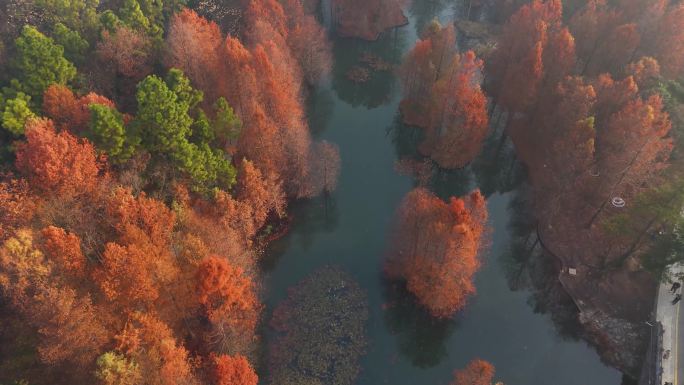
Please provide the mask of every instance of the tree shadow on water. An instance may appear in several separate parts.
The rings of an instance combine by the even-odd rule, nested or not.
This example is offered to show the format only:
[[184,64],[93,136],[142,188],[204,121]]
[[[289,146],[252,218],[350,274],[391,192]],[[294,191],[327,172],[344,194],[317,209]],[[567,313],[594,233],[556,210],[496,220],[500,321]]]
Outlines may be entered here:
[[[347,38],[339,38],[335,40],[333,52],[335,58],[332,73],[332,88],[340,99],[354,107],[363,106],[370,109],[386,104],[390,101],[397,85],[394,70],[401,61],[402,53],[407,45],[407,32],[399,27],[382,34],[378,40],[371,42]],[[387,64],[388,68],[382,69],[374,69],[363,63],[362,58],[369,54]],[[367,81],[355,82],[348,78],[348,73],[355,68],[363,68],[369,75]]]
[[465,168],[452,170],[440,169],[436,169],[429,184],[429,189],[435,193],[439,197],[446,200],[453,196],[463,196],[469,193],[474,187],[472,183],[472,173],[469,166]]
[[430,368],[436,366],[448,355],[446,343],[450,336],[458,327],[458,318],[438,319],[433,317],[423,308],[418,305],[412,294],[407,291],[404,283],[383,278],[384,296],[385,301],[384,307],[384,321],[387,328],[398,339],[399,353],[417,367],[422,368]]
[[558,262],[551,256],[543,252],[536,234],[536,222],[531,211],[530,192],[523,186],[509,203],[510,219],[508,226],[511,236],[509,245],[499,257],[499,261],[504,270],[509,288],[513,291],[525,291],[529,293],[527,302],[536,314],[549,314],[558,337],[568,340],[577,341],[583,337],[582,330],[578,317],[578,310],[572,299],[564,290],[557,278],[559,267]]
[[505,193],[513,190],[524,182],[526,175],[525,168],[521,163],[517,161],[515,150],[509,141],[504,138],[504,141],[498,134],[491,134],[484,143],[480,154],[475,158],[471,164],[471,168],[481,192],[487,197],[495,193]]
[[334,106],[333,96],[330,90],[326,88],[319,87],[311,91],[312,92],[309,98],[307,98],[307,114],[309,123],[310,131],[314,137],[322,133],[327,127],[333,114]]
[[417,127],[406,125],[402,120],[401,115],[398,111],[394,117],[392,124],[386,128],[386,133],[394,145],[397,159],[404,159],[421,160],[425,157],[419,153],[418,148],[425,138],[424,130]]
[[455,2],[452,0],[425,0],[421,1],[412,1],[407,11],[414,17],[416,34],[420,35],[424,31],[426,26],[436,17],[446,9],[448,5]]
[[308,250],[314,242],[316,238],[319,234],[332,232],[337,228],[339,221],[339,211],[335,197],[335,193],[304,200],[296,201],[290,205],[289,214],[291,220],[287,234],[280,238],[270,243],[263,257],[260,261],[260,267],[263,272],[269,272],[275,269],[282,255],[291,249],[292,240],[296,239],[304,250]]

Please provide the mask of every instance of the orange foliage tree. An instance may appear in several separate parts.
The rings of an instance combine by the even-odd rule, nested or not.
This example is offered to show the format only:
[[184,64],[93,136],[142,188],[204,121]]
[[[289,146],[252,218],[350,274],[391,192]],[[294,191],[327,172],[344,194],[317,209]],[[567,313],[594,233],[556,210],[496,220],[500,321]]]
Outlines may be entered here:
[[40,360],[49,365],[67,364],[79,368],[88,368],[93,362],[94,356],[107,341],[107,333],[88,295],[80,295],[65,282],[64,277],[60,275],[49,255],[44,254],[34,243],[34,235],[30,229],[18,229],[13,237],[6,240],[0,248],[0,289],[16,310],[25,317],[29,325],[36,328],[39,336],[37,348]]
[[664,111],[662,99],[659,95],[654,95],[645,100],[639,98],[631,101],[609,118],[605,126],[597,135],[597,166],[603,176],[595,194],[603,200],[589,222],[593,223],[613,196],[633,197],[641,191],[656,186],[648,184],[656,181],[661,172],[669,166],[669,157],[673,148],[673,140],[669,133],[672,126],[668,113]]
[[572,68],[575,63],[575,46],[574,41],[567,28],[562,27],[562,6],[560,0],[552,0],[545,2],[536,0],[519,9],[504,26],[499,44],[486,63],[489,90],[499,104],[511,112],[522,112],[534,110],[540,97],[540,92],[551,90]]
[[207,100],[215,100],[218,96],[218,90],[216,85],[219,80],[220,71],[219,54],[223,40],[221,32],[217,25],[201,17],[194,12],[186,8],[180,12],[176,13],[171,20],[166,39],[166,47],[165,62],[168,67],[180,68],[184,71],[185,75],[192,79],[194,86],[204,91]]
[[[316,84],[320,78],[328,74],[332,66],[332,58],[331,45],[327,37],[327,33],[311,12],[306,11],[304,5],[301,0],[286,0],[279,2],[274,0],[247,1],[246,12],[247,23],[250,27],[248,31],[248,40],[254,44],[266,44],[269,40],[282,46],[286,45],[289,49],[286,55],[290,55],[296,61],[304,80],[311,85]],[[299,88],[298,84],[292,86]],[[279,55],[283,55],[282,51]]]
[[203,307],[212,327],[209,337],[213,345],[218,347],[220,351],[228,351],[236,349],[236,345],[240,345],[239,341],[249,340],[254,332],[260,307],[256,295],[253,283],[240,267],[232,265],[224,258],[212,256],[201,261],[197,273],[197,291],[199,302]]
[[109,300],[116,300],[123,308],[149,307],[160,295],[160,291],[177,277],[178,270],[169,246],[172,242],[172,231],[175,220],[174,213],[161,202],[147,197],[143,194],[135,198],[128,189],[116,188],[106,202],[105,210],[114,230],[114,240],[105,244],[101,264],[92,276]]
[[258,377],[246,358],[240,355],[233,356],[223,355],[213,357],[214,372],[213,372],[216,385],[256,385],[258,382]]
[[135,80],[140,80],[152,72],[152,56],[153,44],[149,37],[140,32],[121,25],[112,33],[104,30],[102,39],[97,46],[97,56],[103,65],[116,76],[121,76]]
[[96,157],[96,153],[92,144],[78,139],[66,131],[56,132],[52,121],[45,119],[34,119],[28,123],[25,131],[26,141],[17,145],[16,160],[16,166],[28,180],[32,188],[45,194],[73,195],[90,191],[94,188],[101,166]]
[[421,152],[431,156],[442,168],[461,168],[476,156],[486,136],[488,127],[488,118],[486,108],[486,98],[480,87],[482,63],[471,50],[461,55],[456,52],[454,25],[442,27],[436,21],[428,26],[422,37],[407,56],[400,70],[404,91],[404,98],[400,105],[403,120],[408,124],[416,125],[426,129],[426,140],[421,146]]
[[423,188],[417,188],[407,194],[398,211],[389,259],[386,265],[386,269],[390,277],[406,280],[408,290],[415,295],[420,304],[427,308],[430,313],[437,317],[448,317],[465,306],[466,299],[476,291],[472,281],[474,274],[479,268],[478,252],[482,249],[483,237],[486,228],[487,216],[486,201],[477,189],[463,199],[452,197],[448,204]]
[[[217,27],[186,9],[172,18],[168,41],[167,61],[169,65],[178,66],[208,95],[215,97],[222,96],[234,107],[244,125],[237,146],[237,159],[244,157],[251,161],[264,175],[272,175],[283,183],[283,189],[288,197],[309,197],[322,190],[310,185],[314,165],[307,163],[311,159],[312,143],[304,114],[302,82],[305,75],[310,80],[324,72],[326,52],[308,53],[302,42],[318,32],[309,31],[301,35],[291,35],[290,28],[297,30],[299,23],[286,17],[281,5],[277,2],[249,1],[247,5],[246,17],[250,20],[247,39],[250,44],[246,46],[238,39],[228,36],[223,43],[219,44],[221,37]],[[299,2],[292,0],[296,6],[295,13],[302,13]],[[202,43],[198,46],[192,46],[196,40]],[[325,42],[315,42],[317,46]]]
[[262,172],[249,161],[245,159],[242,163],[238,175],[238,183],[236,189],[236,198],[245,203],[250,210],[253,221],[252,228],[259,229],[265,224],[269,214],[273,213],[279,217],[284,215],[285,203],[285,197],[282,191],[281,184],[273,174],[264,176]]
[[[180,384],[197,383],[196,370],[206,370],[200,378],[210,378],[213,369],[194,364],[210,357],[212,350],[233,355],[250,351],[254,342],[255,327],[260,310],[252,274],[256,260],[250,241],[272,213],[283,214],[285,198],[278,177],[264,173],[245,159],[234,195],[218,190],[212,200],[192,195],[178,185],[173,211],[162,201],[119,185],[105,172],[107,160],[98,160],[91,144],[64,130],[57,132],[49,119],[32,120],[26,130],[26,142],[18,144],[16,167],[26,179],[3,176],[0,182],[0,238],[4,245],[0,250],[0,288],[3,308],[26,320],[26,328],[37,337],[37,372],[69,367],[63,381],[74,383],[94,383],[93,375],[106,384],[118,375],[134,379],[144,372],[146,382],[158,384]],[[114,352],[104,351],[114,340],[118,341]],[[211,259],[218,253],[231,258]],[[193,359],[181,340],[192,348]],[[214,265],[219,266],[214,275],[209,273]],[[111,372],[126,368],[126,373]]]
[[[287,39],[288,44],[292,51],[294,56],[298,60],[304,78],[308,84],[314,85],[331,71],[332,65],[332,48],[330,42],[327,38],[327,32],[316,20],[314,16],[310,14],[302,14],[302,16],[294,17],[293,9],[301,10],[301,6],[297,7],[288,7],[290,24]],[[287,4],[302,4],[297,0],[288,0]]]
[[453,25],[442,27],[437,21],[433,21],[426,29],[414,47],[407,55],[399,71],[403,87],[404,97],[400,106],[405,123],[427,128],[431,126],[429,118],[430,107],[433,102],[431,98],[432,88],[439,79],[445,76],[445,69],[452,61],[456,53],[455,33]]
[[91,116],[89,106],[92,104],[98,104],[110,107],[114,107],[114,103],[106,97],[93,93],[78,97],[65,85],[54,84],[47,88],[43,96],[43,112],[56,123],[58,127],[69,130],[76,134],[83,134],[86,130],[90,121]]
[[117,350],[129,357],[139,366],[140,372],[144,374],[145,382],[156,385],[178,385],[198,383],[193,371],[193,367],[187,350],[177,343],[172,330],[163,322],[151,314],[139,313],[133,313],[129,319],[124,329],[117,337]]
[[654,44],[652,40],[644,42],[643,46],[646,54],[650,54],[656,58],[662,67],[664,74],[669,77],[675,78],[684,74],[684,34],[684,4],[672,4],[668,9],[660,21],[655,24],[658,28],[654,35],[656,39]]
[[464,166],[477,155],[487,134],[488,127],[487,104],[486,98],[479,85],[482,66],[482,61],[478,60],[471,50],[462,55],[455,56],[447,70],[449,75],[437,81],[433,87],[431,99],[433,103],[431,111],[431,120],[433,129],[428,131],[428,137],[426,145],[432,148],[429,152],[438,165],[445,168],[459,168]]
[[475,359],[468,363],[468,364],[465,368],[454,372],[454,379],[449,385],[492,385],[495,370],[493,365],[486,361],[479,359]]
[[78,277],[83,277],[86,272],[86,266],[87,262],[81,248],[81,242],[79,238],[76,234],[65,231],[64,229],[53,226],[48,226],[41,231],[43,242],[43,252],[63,271]]
[[35,198],[30,195],[28,183],[22,179],[9,179],[0,181],[0,202],[3,202],[0,206],[0,241],[4,241],[18,229],[29,225],[35,214],[37,203]]

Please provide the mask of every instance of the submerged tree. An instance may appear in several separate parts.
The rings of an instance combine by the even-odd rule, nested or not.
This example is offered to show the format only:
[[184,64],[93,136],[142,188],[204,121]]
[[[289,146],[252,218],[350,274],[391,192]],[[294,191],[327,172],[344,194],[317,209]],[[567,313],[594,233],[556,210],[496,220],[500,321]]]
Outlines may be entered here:
[[494,366],[488,362],[480,359],[475,359],[468,363],[468,364],[465,368],[454,372],[454,379],[450,385],[492,385],[494,374]]
[[461,54],[456,53],[455,35],[453,25],[442,27],[436,20],[427,27],[422,37],[405,59],[400,70],[404,91],[404,97],[400,106],[403,121],[408,124],[416,125],[426,130],[426,138],[421,147],[421,152],[432,157],[442,168],[461,168],[473,159],[479,151],[486,136],[488,127],[487,102],[484,94],[480,87],[483,62],[471,51]]
[[448,204],[425,189],[418,188],[411,191],[404,199],[398,211],[392,243],[386,269],[390,277],[405,280],[409,291],[416,296],[417,300],[435,317],[448,317],[464,307],[468,297],[476,292],[472,280],[480,265],[478,254],[481,249],[487,220],[486,201],[477,189],[464,199],[452,197]]
[[354,279],[339,268],[325,267],[311,275],[289,291],[288,298],[278,305],[274,312],[271,325],[276,331],[275,339],[270,346],[268,360],[270,371],[269,384],[303,384],[312,383],[332,385],[352,385],[360,371],[359,359],[365,348],[365,326],[368,315],[366,297]]

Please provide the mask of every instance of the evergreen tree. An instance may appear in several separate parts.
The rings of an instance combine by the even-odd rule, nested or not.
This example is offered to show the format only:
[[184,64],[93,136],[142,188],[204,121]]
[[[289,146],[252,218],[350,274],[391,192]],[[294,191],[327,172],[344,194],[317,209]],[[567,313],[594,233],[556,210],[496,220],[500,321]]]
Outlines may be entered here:
[[31,111],[29,106],[30,102],[30,97],[20,92],[18,92],[15,98],[7,100],[4,104],[4,110],[2,111],[1,120],[2,126],[11,133],[16,136],[23,134],[25,125],[28,120],[37,116]]
[[133,155],[140,140],[138,136],[128,132],[124,124],[123,115],[113,108],[105,105],[97,104],[91,104],[89,107],[91,115],[90,127],[92,140],[98,148],[106,152],[111,160],[116,163],[124,161],[128,159]]
[[16,50],[16,55],[11,64],[15,77],[11,82],[11,87],[30,96],[33,101],[40,103],[43,93],[48,86],[55,83],[65,85],[76,76],[76,69],[73,64],[64,57],[64,48],[56,43],[50,38],[39,32],[36,28],[27,25],[23,28],[20,36],[15,40]]
[[81,36],[78,32],[70,29],[62,23],[58,23],[54,25],[53,32],[53,37],[58,44],[64,47],[64,56],[70,61],[77,64],[83,63],[85,59],[86,54],[90,44],[84,39]]
[[[192,88],[188,79],[178,70],[171,70],[166,82],[154,75],[148,76],[139,84],[137,93],[138,111],[132,127],[142,134],[142,144],[148,151],[161,157],[167,158],[189,177],[195,190],[204,190],[216,186],[228,188],[235,182],[236,173],[225,153],[210,146],[211,135],[202,113],[197,111],[198,119],[194,120],[189,114],[202,99],[202,94]],[[192,137],[196,142],[191,142]]]

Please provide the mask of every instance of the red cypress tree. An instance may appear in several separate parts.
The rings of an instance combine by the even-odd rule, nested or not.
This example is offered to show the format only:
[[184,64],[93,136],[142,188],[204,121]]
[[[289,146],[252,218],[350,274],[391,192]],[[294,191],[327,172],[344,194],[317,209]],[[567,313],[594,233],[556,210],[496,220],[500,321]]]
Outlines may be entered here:
[[672,4],[658,24],[658,29],[656,35],[658,39],[656,43],[646,47],[654,50],[650,52],[658,61],[662,67],[663,74],[671,78],[675,78],[684,74],[684,4]]
[[98,43],[96,52],[100,61],[110,72],[113,76],[121,76],[132,79],[135,81],[140,80],[152,72],[153,62],[152,49],[153,51],[153,44],[149,37],[140,32],[125,26],[120,26],[112,33],[104,30],[102,40]]
[[487,100],[479,85],[482,68],[482,61],[476,58],[471,50],[462,55],[455,56],[445,73],[444,77],[436,82],[432,90],[431,99],[432,104],[430,114],[431,125],[426,142],[423,147],[440,166],[446,168],[459,168],[464,166],[477,155],[487,134],[488,128]]
[[17,145],[16,160],[16,166],[28,180],[32,188],[44,194],[56,194],[68,196],[90,191],[95,187],[101,167],[97,160],[94,147],[87,141],[78,139],[66,131],[56,132],[52,121],[45,119],[35,119],[28,123],[26,129],[26,142]]
[[468,364],[465,368],[454,372],[454,379],[450,385],[492,385],[495,370],[493,365],[485,360],[475,359],[468,363]]
[[504,26],[499,44],[486,64],[487,74],[490,80],[491,93],[495,96],[498,103],[512,112],[524,112],[537,105],[541,92],[547,92],[555,87],[556,82],[562,79],[574,63],[574,42],[562,25],[562,9],[561,2],[557,0],[543,2],[537,0],[519,9]]
[[81,134],[87,130],[91,119],[89,106],[92,104],[98,104],[110,107],[114,107],[114,103],[109,99],[105,97],[91,92],[82,97],[78,97],[67,87],[62,85],[54,84],[46,89],[43,98],[43,110],[47,116],[51,118],[61,129],[67,129],[76,134]]
[[82,252],[80,239],[76,234],[66,232],[64,229],[52,226],[48,226],[41,231],[43,239],[43,250],[47,257],[51,260],[64,271],[75,276],[80,277],[84,276],[87,262],[85,257]]
[[239,338],[239,336],[252,336],[256,325],[259,306],[256,296],[253,283],[240,267],[233,266],[224,258],[213,256],[201,261],[197,274],[197,292],[199,303],[203,305],[206,314],[216,330],[225,335],[222,339],[231,338]]
[[175,14],[170,21],[166,42],[166,49],[165,62],[167,66],[181,69],[188,78],[192,80],[194,86],[204,91],[208,101],[214,101],[219,95],[217,84],[221,75],[220,53],[222,48],[223,38],[218,25],[199,16],[193,11],[187,8]]
[[256,385],[258,382],[258,377],[246,358],[241,355],[232,356],[222,355],[212,357],[214,368],[213,370],[215,385]]
[[398,211],[395,233],[387,266],[387,271],[391,277],[405,279],[409,291],[415,295],[419,303],[427,308],[432,315],[438,317],[447,317],[464,307],[467,298],[476,292],[471,279],[480,266],[477,254],[481,248],[487,219],[486,202],[478,190],[463,199],[453,198],[447,204],[423,188],[418,188],[411,191],[404,199]]

